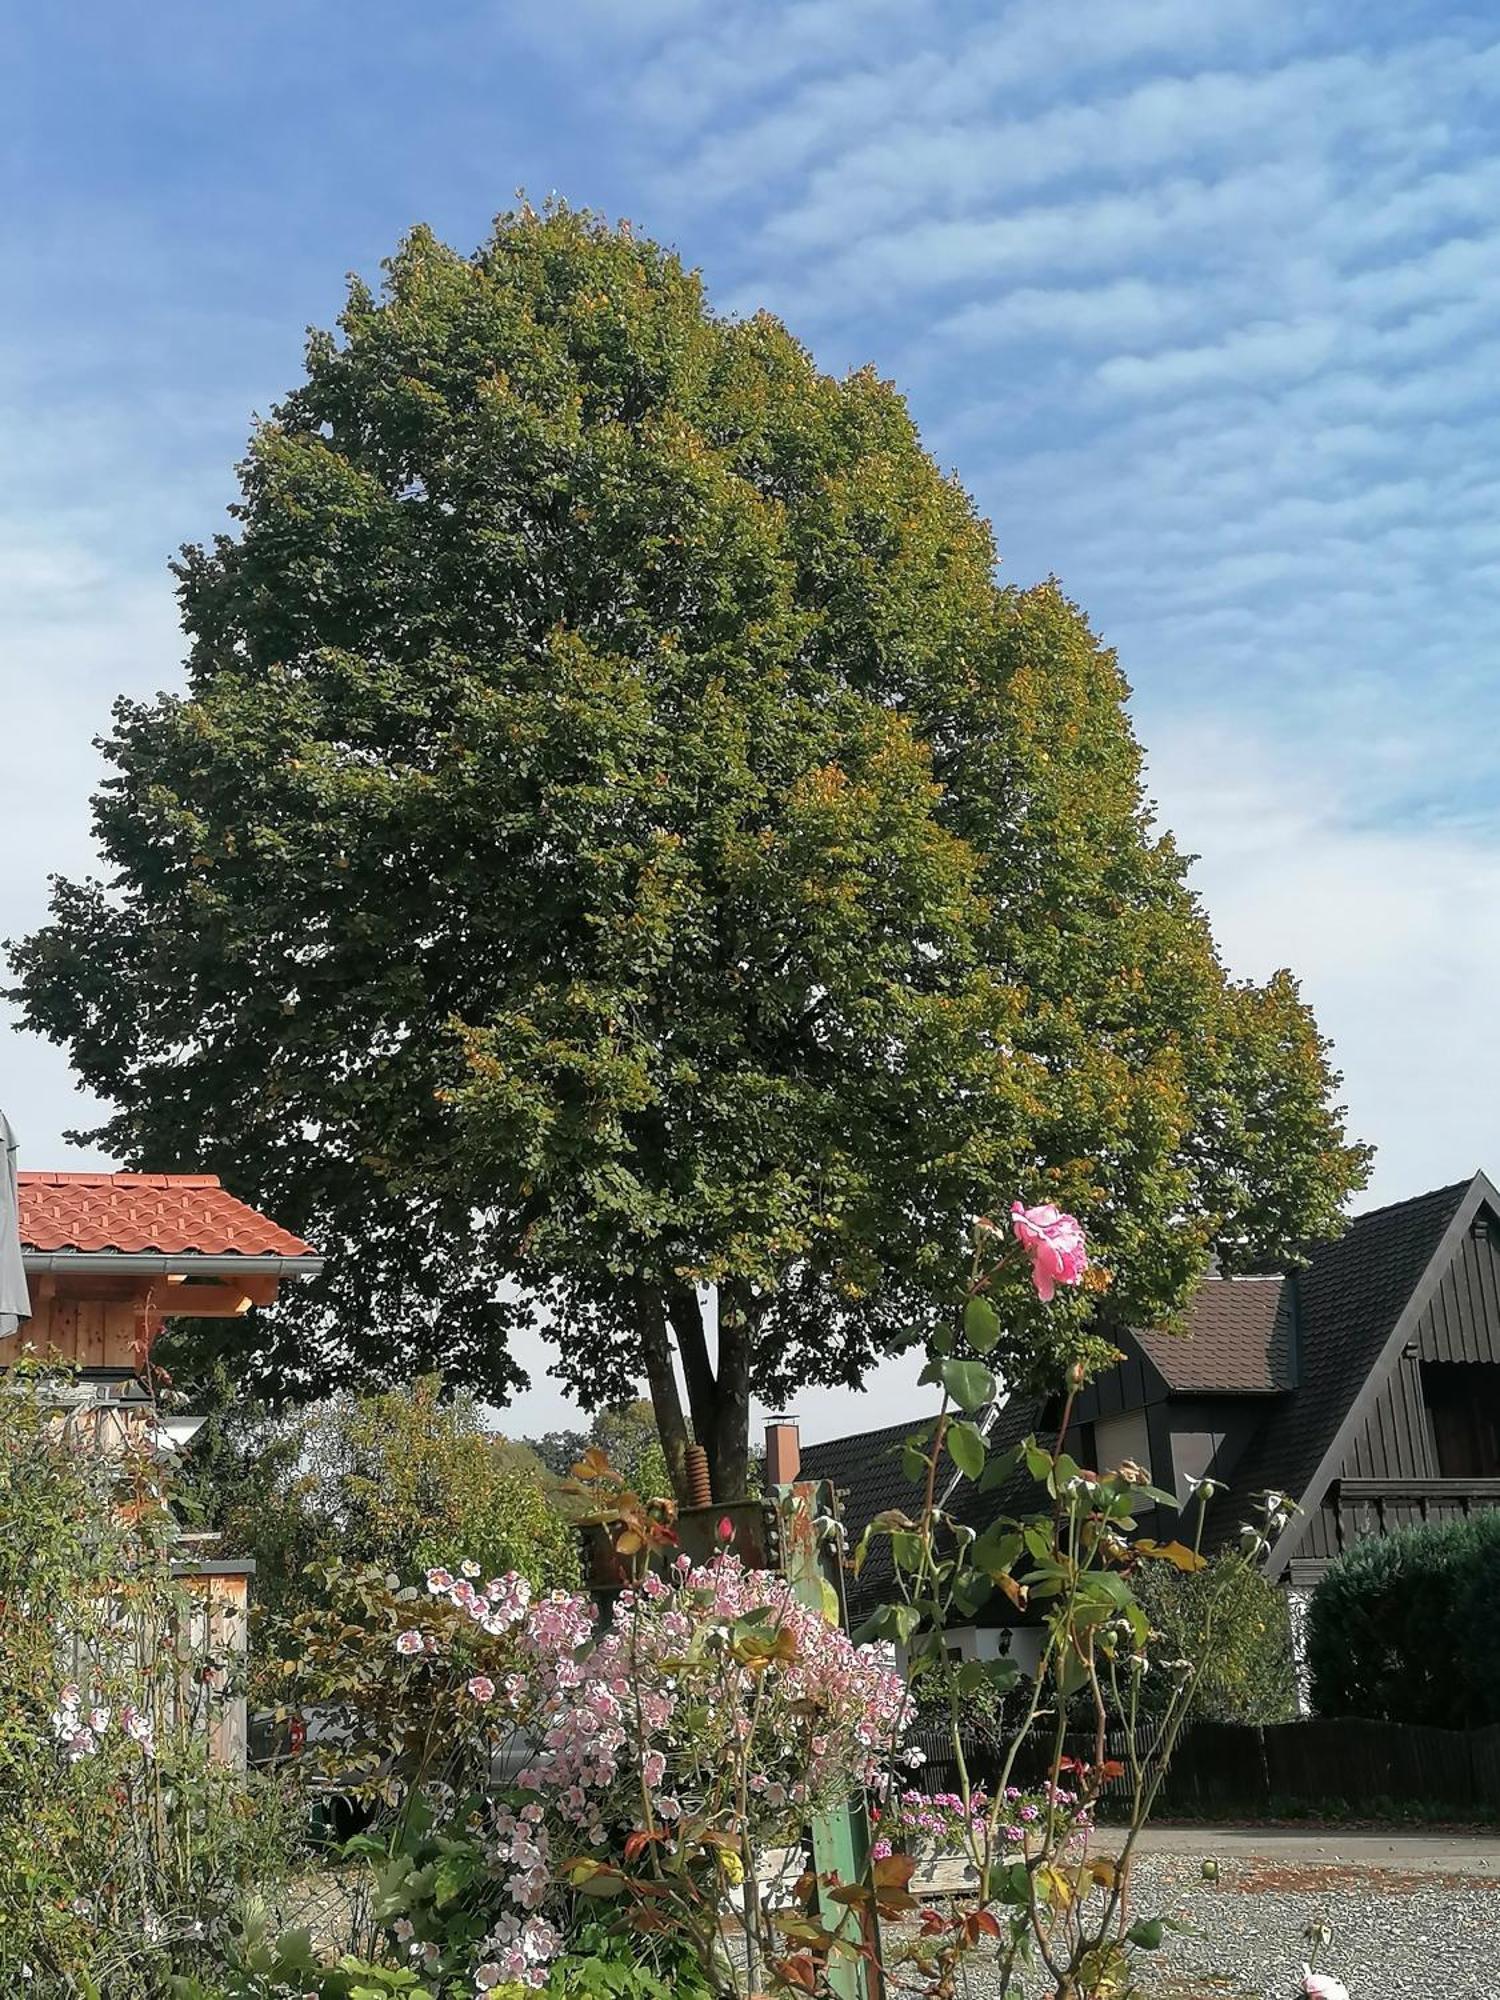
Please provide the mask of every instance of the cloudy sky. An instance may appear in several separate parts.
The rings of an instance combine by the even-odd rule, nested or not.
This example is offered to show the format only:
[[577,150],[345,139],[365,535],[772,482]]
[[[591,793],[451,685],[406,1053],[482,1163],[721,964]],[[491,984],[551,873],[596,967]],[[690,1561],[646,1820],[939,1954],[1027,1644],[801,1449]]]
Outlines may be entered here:
[[[0,763],[0,933],[19,934],[42,914],[48,870],[85,871],[95,735],[114,695],[173,685],[180,653],[166,558],[220,526],[248,423],[298,377],[303,327],[331,321],[348,269],[369,274],[415,220],[470,248],[518,187],[625,215],[702,267],[718,307],[779,311],[833,371],[871,361],[904,388],[930,447],[979,496],[1015,581],[1056,573],[1122,655],[1161,813],[1191,851],[1228,962],[1246,975],[1294,966],[1338,1046],[1354,1128],[1380,1147],[1372,1201],[1500,1166],[1500,924],[1500,688],[1495,639],[1500,593],[1500,18],[1478,5],[1217,0],[462,0],[423,10],[395,0],[80,0],[69,8],[11,7],[0,20]],[[89,1163],[60,1136],[86,1116],[59,1053],[12,1032],[0,1038],[0,1093],[32,1165]],[[857,1406],[805,1400],[814,1431],[905,1414],[897,1375]],[[517,1424],[551,1417],[557,1401],[541,1386]]]

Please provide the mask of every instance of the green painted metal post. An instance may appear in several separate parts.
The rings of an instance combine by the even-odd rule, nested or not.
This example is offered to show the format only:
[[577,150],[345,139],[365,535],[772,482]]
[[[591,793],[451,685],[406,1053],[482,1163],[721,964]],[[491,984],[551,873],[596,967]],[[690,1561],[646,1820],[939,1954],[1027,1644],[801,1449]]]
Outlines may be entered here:
[[[771,1489],[781,1517],[782,1564],[798,1600],[837,1623],[841,1619],[843,1598],[839,1570],[841,1542],[822,1525],[836,1521],[836,1501],[830,1483],[806,1481]],[[836,1957],[828,1967],[829,1982],[840,2000],[883,2000],[884,1982],[881,1967],[879,1921],[873,1909],[849,1909],[822,1896],[820,1887],[820,1913],[827,1928],[857,1939],[866,1948],[864,1957]],[[848,1885],[865,1875],[870,1853],[870,1829],[863,1797],[850,1799],[842,1808],[815,1817],[812,1823],[813,1863],[819,1879],[832,1874]]]

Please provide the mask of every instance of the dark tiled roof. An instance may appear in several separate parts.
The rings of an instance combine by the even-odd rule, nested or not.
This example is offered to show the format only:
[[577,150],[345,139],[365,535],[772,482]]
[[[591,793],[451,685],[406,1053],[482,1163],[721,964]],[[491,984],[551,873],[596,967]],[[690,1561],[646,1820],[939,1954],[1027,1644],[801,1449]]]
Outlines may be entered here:
[[1402,1314],[1473,1182],[1465,1181],[1356,1217],[1340,1238],[1315,1250],[1306,1267],[1295,1275],[1299,1380],[1295,1393],[1266,1417],[1232,1474],[1233,1489],[1211,1524],[1216,1541],[1231,1533],[1244,1513],[1244,1499],[1271,1490],[1282,1491],[1310,1507],[1320,1496],[1308,1494],[1309,1485],[1382,1354]]
[[1273,1394],[1294,1386],[1292,1359],[1294,1285],[1288,1277],[1209,1278],[1200,1287],[1189,1308],[1184,1333],[1137,1332],[1133,1336],[1173,1393]]
[[[1136,1338],[1171,1390],[1184,1394],[1265,1394],[1264,1414],[1229,1477],[1234,1491],[1215,1504],[1208,1525],[1208,1542],[1215,1545],[1235,1535],[1250,1498],[1271,1489],[1288,1493],[1310,1510],[1321,1496],[1307,1492],[1471,1187],[1472,1179],[1357,1216],[1338,1240],[1314,1249],[1305,1268],[1282,1280],[1208,1280],[1191,1312],[1192,1341],[1157,1333]],[[902,1475],[900,1446],[922,1426],[914,1421],[806,1447],[801,1458],[808,1476],[829,1478],[841,1491],[851,1545],[874,1515],[896,1506],[915,1513],[921,1495]],[[1026,1511],[1036,1492],[1023,1476],[1002,1492],[980,1495],[969,1481],[955,1489],[950,1511],[977,1528],[1000,1514]],[[992,1451],[1002,1449],[1036,1431],[1046,1436],[1047,1405],[1024,1396],[1001,1410],[990,1435]],[[889,1577],[889,1553],[878,1543],[859,1585],[851,1587],[851,1606],[860,1613],[884,1594]]]
[[[803,1477],[828,1479],[840,1493],[842,1514],[851,1553],[871,1519],[889,1509],[902,1509],[914,1517],[922,1503],[922,1490],[904,1477],[901,1448],[908,1438],[929,1436],[937,1413],[935,1390],[930,1415],[886,1428],[803,1447],[800,1457]],[[973,1481],[959,1480],[947,1503],[947,1511],[957,1519],[979,1528],[999,1514],[1015,1512],[1039,1491],[1024,1473],[999,1491],[980,1495]],[[1041,1400],[1022,1396],[1007,1403],[998,1412],[987,1436],[991,1453],[1001,1452],[1041,1428],[1046,1406]],[[891,1573],[888,1542],[877,1537],[859,1579],[848,1578],[850,1612],[857,1620],[886,1595]],[[940,1499],[955,1471],[945,1453],[936,1490]]]

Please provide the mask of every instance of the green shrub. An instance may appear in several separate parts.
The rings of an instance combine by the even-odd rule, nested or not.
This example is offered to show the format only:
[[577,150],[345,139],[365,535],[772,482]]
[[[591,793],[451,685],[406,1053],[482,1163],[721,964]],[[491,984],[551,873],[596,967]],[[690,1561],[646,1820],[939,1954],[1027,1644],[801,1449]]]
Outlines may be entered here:
[[265,1622],[291,1618],[318,1598],[307,1568],[337,1561],[352,1567],[378,1566],[397,1573],[470,1556],[489,1575],[515,1570],[538,1589],[573,1586],[579,1575],[576,1534],[551,1503],[527,1457],[488,1430],[472,1397],[445,1395],[440,1379],[430,1377],[363,1397],[344,1395],[280,1418],[229,1412],[195,1441],[189,1461],[198,1468],[198,1491],[203,1517],[224,1534],[226,1549],[256,1559],[256,1601]]
[[173,1569],[181,1550],[160,1467],[138,1433],[123,1440],[104,1429],[72,1379],[62,1372],[22,1368],[0,1384],[0,1992],[157,2000],[170,1973],[191,1977],[211,1969],[251,1885],[274,1892],[290,1873],[297,1844],[295,1810],[277,1782],[251,1779],[214,1761],[209,1737],[235,1687],[233,1654],[215,1649],[203,1630],[199,1597]]
[[1443,1727],[1477,1726],[1500,1719],[1500,1511],[1457,1522],[1409,1529],[1360,1543],[1330,1568],[1313,1594],[1308,1613],[1307,1659],[1313,1708],[1319,1715],[1350,1716]]
[[[1289,1613],[1285,1596],[1251,1560],[1233,1551],[1216,1557],[1202,1572],[1185,1574],[1166,1562],[1144,1564],[1135,1579],[1136,1596],[1157,1635],[1150,1648],[1159,1661],[1189,1659],[1199,1663],[1191,1712],[1194,1720],[1263,1725],[1292,1720],[1296,1713],[1296,1683]],[[1168,1673],[1145,1677],[1141,1690],[1148,1707],[1166,1698],[1172,1684]]]

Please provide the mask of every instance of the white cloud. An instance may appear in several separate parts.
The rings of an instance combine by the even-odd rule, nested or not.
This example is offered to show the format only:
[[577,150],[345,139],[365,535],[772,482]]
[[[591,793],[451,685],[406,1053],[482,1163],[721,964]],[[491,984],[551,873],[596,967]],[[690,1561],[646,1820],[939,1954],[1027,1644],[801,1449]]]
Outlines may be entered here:
[[1478,1166],[1500,1172],[1500,1050],[1490,1026],[1500,969],[1500,928],[1486,918],[1500,903],[1500,840],[1448,829],[1424,832],[1371,823],[1321,757],[1196,721],[1155,730],[1150,772],[1166,820],[1201,858],[1195,872],[1227,960],[1240,975],[1260,978],[1288,963],[1298,972],[1343,1070],[1353,1131],[1379,1146],[1375,1179],[1366,1201],[1389,1200],[1452,1181]]
[[1251,326],[1210,345],[1170,350],[1151,356],[1119,355],[1100,365],[1096,379],[1105,390],[1132,395],[1172,395],[1223,379],[1238,385],[1288,378],[1304,378],[1319,371],[1340,352],[1340,328],[1336,321],[1315,319],[1298,323]]
[[1092,287],[1024,287],[1006,292],[996,299],[964,306],[937,322],[935,333],[967,346],[982,348],[1001,342],[1059,338],[1072,346],[1150,339],[1203,315],[1203,301],[1196,289],[1128,278]]
[[[698,205],[801,176],[810,164],[883,129],[940,128],[1018,99],[1075,97],[1116,68],[1155,62],[1171,73],[1231,50],[1239,62],[1297,46],[1316,29],[1318,8],[1306,8],[1300,20],[1248,0],[1220,0],[1211,8],[1186,0],[1068,0],[1014,0],[965,34],[933,3],[871,11],[857,0],[775,10],[749,0],[719,9],[702,37],[672,39],[638,81],[633,98],[658,138],[664,128],[714,125],[687,159],[663,162],[659,146],[652,148],[652,169]],[[811,78],[792,59],[807,47],[810,29],[818,49]],[[783,81],[772,101],[755,104],[769,81]]]
[[935,209],[948,214],[1001,205],[1019,192],[1080,176],[1122,181],[1168,167],[1262,158],[1270,131],[1281,159],[1325,155],[1336,147],[1359,145],[1368,173],[1370,156],[1389,158],[1409,172],[1423,154],[1440,153],[1452,142],[1447,119],[1493,115],[1493,98],[1500,89],[1500,47],[1474,50],[1445,38],[1384,56],[1340,52],[1263,71],[1213,70],[1150,79],[1116,96],[1104,91],[1094,102],[1053,104],[1031,117],[1019,117],[996,104],[968,122],[937,124],[927,108],[867,134],[810,175],[793,204],[776,212],[767,227],[768,242],[796,251],[838,244],[851,232]]

